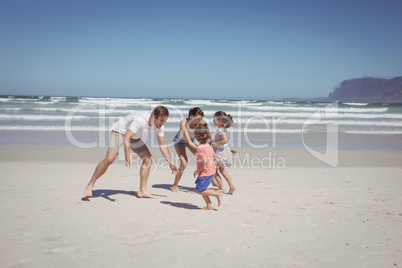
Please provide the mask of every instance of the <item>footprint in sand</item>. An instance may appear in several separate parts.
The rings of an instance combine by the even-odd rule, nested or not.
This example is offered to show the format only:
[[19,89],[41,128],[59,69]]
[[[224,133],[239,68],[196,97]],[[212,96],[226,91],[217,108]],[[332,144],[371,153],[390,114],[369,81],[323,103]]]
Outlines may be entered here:
[[28,237],[33,235],[35,233],[31,231],[25,231],[21,233],[21,236]]

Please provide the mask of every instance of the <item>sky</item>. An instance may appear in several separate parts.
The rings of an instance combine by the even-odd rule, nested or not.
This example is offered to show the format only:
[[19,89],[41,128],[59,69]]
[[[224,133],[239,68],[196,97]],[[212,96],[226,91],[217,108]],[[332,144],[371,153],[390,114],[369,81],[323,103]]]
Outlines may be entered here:
[[326,96],[344,80],[369,76],[387,78],[402,76],[402,15],[402,0],[339,0],[335,1],[317,0],[280,0],[276,1],[264,0],[134,0],[130,1],[78,0],[0,0],[0,95],[77,96],[170,98],[245,99],[309,98]]

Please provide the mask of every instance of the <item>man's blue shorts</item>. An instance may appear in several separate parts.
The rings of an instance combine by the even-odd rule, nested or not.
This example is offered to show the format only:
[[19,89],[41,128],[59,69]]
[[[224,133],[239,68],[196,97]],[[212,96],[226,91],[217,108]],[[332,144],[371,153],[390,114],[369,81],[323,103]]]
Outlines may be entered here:
[[196,184],[196,191],[201,192],[207,189],[213,179],[215,175],[214,173],[213,175],[204,177],[198,177],[195,182]]

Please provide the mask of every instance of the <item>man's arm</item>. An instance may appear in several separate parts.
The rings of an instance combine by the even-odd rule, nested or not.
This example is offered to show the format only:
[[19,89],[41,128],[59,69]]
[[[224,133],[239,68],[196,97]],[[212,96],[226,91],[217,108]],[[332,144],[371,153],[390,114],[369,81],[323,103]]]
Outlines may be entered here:
[[176,175],[179,171],[177,167],[173,162],[170,155],[168,148],[165,141],[165,138],[160,136],[157,136],[158,141],[160,150],[165,159],[168,163],[172,171],[172,173]]
[[130,152],[130,143],[131,139],[135,134],[134,132],[129,129],[128,129],[124,136],[124,140],[123,145],[125,155],[126,167],[132,168],[132,156]]

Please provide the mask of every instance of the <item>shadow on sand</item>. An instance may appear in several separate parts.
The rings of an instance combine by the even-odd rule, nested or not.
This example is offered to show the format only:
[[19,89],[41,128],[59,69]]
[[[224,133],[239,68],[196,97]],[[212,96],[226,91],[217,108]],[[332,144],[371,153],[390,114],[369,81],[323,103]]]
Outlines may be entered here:
[[[172,184],[155,184],[151,187],[154,188],[163,189],[171,191]],[[191,187],[181,186],[179,184],[178,189],[179,191],[184,192],[191,192],[195,193],[196,188],[195,187]]]
[[[135,191],[116,190],[98,189],[92,191],[92,197],[84,197],[80,200],[85,201],[90,201],[91,198],[97,198],[101,197],[113,202],[117,201],[116,199],[109,197],[115,195],[122,194],[138,197],[138,193]],[[165,197],[167,196],[161,195],[153,194],[154,196],[159,197]]]
[[159,202],[162,204],[169,205],[174,207],[186,209],[191,210],[197,210],[201,209],[199,207],[192,204],[186,203],[176,202],[164,201]]

